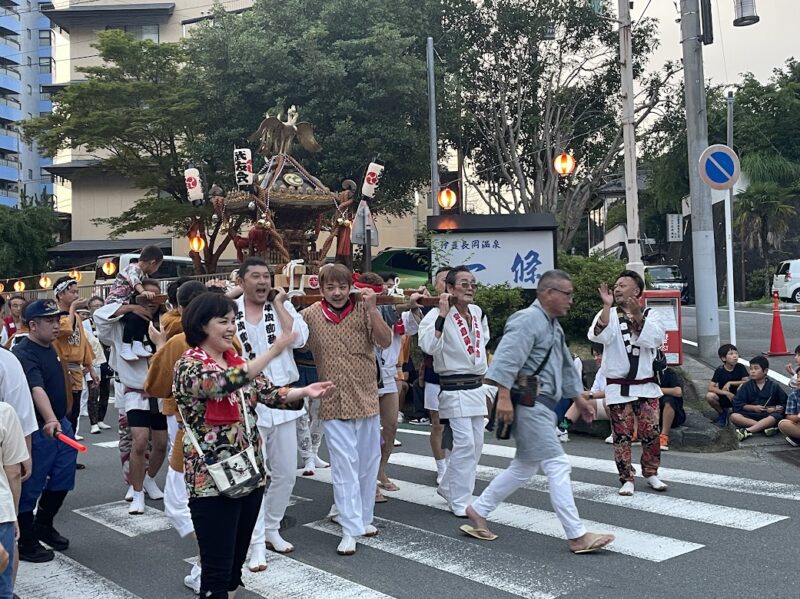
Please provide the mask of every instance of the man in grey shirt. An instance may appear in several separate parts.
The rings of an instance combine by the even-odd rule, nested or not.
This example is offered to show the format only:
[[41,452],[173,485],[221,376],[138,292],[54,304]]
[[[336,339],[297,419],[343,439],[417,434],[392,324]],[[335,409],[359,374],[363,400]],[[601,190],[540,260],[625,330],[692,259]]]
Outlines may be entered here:
[[[582,385],[573,364],[558,317],[565,316],[572,305],[573,285],[568,274],[559,270],[551,270],[542,275],[538,283],[537,300],[530,306],[512,315],[506,323],[504,333],[484,380],[498,386],[496,417],[499,423],[512,422],[517,448],[515,457],[507,469],[495,478],[476,501],[465,510],[471,524],[460,527],[463,532],[481,540],[492,540],[497,537],[488,528],[486,518],[510,495],[522,486],[541,469],[548,478],[551,503],[564,529],[570,550],[574,553],[587,553],[602,549],[614,540],[614,535],[587,532],[579,517],[573,496],[570,478],[570,464],[556,435],[556,418],[554,408],[562,396],[574,399],[585,420],[592,421],[595,409],[581,397]],[[532,397],[530,393],[515,394],[515,404],[511,400],[511,389],[520,375],[531,377],[545,362],[539,373],[538,396]]]

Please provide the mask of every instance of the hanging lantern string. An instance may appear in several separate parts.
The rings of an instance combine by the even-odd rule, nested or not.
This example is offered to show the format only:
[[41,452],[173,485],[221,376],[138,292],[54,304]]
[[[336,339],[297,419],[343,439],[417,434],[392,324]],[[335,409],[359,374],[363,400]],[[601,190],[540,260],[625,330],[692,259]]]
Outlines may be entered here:
[[[42,275],[41,271],[40,273],[35,273],[21,276],[11,277],[0,279],[4,283],[15,282],[21,280],[30,279],[34,279],[38,280]],[[91,262],[89,263],[83,264],[71,267],[68,272],[70,272],[74,270],[79,271],[90,268],[93,272],[95,270],[96,262]],[[61,272],[60,270],[55,272]]]

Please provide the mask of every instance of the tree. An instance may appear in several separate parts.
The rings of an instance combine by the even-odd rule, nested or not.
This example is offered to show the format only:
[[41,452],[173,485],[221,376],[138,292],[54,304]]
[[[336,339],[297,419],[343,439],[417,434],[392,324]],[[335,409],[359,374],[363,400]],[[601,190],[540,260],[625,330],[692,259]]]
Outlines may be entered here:
[[[619,102],[620,76],[618,35],[610,23],[597,15],[584,0],[535,0],[524,3],[513,0],[445,0],[444,51],[446,58],[446,96],[450,100],[448,133],[450,141],[475,165],[475,174],[467,178],[491,212],[556,212],[559,223],[559,247],[568,249],[582,220],[588,200],[602,183],[602,176],[613,171],[619,162],[622,143]],[[644,19],[633,28],[634,76],[643,90],[637,103],[636,120],[639,126],[667,92],[666,85],[679,68],[668,63],[662,73],[644,77],[644,64],[656,41],[654,21]],[[555,157],[564,150],[574,151],[579,167],[569,180],[560,179],[551,166]]]
[[46,250],[53,245],[57,227],[57,221],[51,201],[46,197],[36,202],[22,195],[17,209],[0,205],[0,239],[4,240],[0,245],[0,279],[7,279],[34,274],[47,270],[48,255]]
[[275,113],[297,104],[301,119],[312,123],[323,151],[312,155],[299,150],[296,156],[331,189],[339,189],[342,181],[349,178],[359,182],[370,159],[379,156],[387,164],[373,208],[396,215],[406,212],[413,206],[413,191],[428,181],[425,37],[440,30],[436,1],[328,0],[313,2],[302,0],[256,0],[252,9],[239,14],[216,13],[213,23],[196,26],[187,42],[192,74],[191,87],[203,101],[196,116],[202,120],[204,135],[193,140],[193,148],[210,170],[231,179],[231,149],[248,145],[246,139],[256,128],[268,109]]

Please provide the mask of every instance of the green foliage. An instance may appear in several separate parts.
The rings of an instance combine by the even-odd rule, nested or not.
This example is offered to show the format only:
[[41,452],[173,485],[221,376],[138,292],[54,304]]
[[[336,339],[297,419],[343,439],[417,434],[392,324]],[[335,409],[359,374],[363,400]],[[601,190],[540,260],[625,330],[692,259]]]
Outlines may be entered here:
[[[237,15],[218,12],[212,24],[196,26],[188,41],[192,87],[204,100],[196,116],[203,121],[204,136],[197,138],[193,146],[210,170],[230,181],[231,147],[248,145],[246,139],[257,127],[266,112],[297,105],[301,120],[312,123],[323,151],[312,155],[298,149],[297,157],[330,188],[337,189],[346,177],[360,182],[368,162],[377,155],[387,164],[373,208],[396,215],[411,209],[413,190],[429,179],[425,58],[425,36],[438,37],[438,3],[432,1],[334,0],[311,2],[304,0],[256,0],[252,9]],[[257,157],[253,168],[260,169],[263,160]]]
[[524,308],[527,304],[523,291],[518,288],[513,288],[505,284],[503,285],[479,286],[475,295],[475,303],[480,306],[483,311],[487,316],[490,329],[490,338],[489,348],[494,349],[498,343],[508,317],[517,311]]
[[767,304],[772,301],[768,294],[764,292],[771,288],[775,268],[769,266],[747,272],[746,283],[745,300],[749,301],[765,299]]
[[0,279],[5,279],[28,275],[47,270],[48,255],[46,250],[53,245],[57,226],[57,221],[52,203],[48,200],[35,203],[22,196],[18,208],[0,206],[0,268]]
[[584,340],[595,314],[603,307],[598,295],[597,289],[603,281],[612,286],[617,277],[625,268],[625,264],[621,261],[610,257],[602,258],[594,256],[587,257],[574,255],[559,254],[558,261],[559,268],[570,274],[574,288],[573,305],[567,316],[559,319],[568,339]]

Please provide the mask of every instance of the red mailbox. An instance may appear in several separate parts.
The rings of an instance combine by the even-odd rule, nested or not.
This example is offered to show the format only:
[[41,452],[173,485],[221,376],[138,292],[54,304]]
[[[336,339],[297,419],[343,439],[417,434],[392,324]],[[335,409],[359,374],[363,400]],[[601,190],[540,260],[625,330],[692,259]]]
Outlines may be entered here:
[[661,348],[665,355],[670,366],[681,365],[683,360],[682,337],[681,292],[677,290],[644,290],[643,299],[645,309],[649,308],[651,312],[658,313],[666,329],[666,339]]

